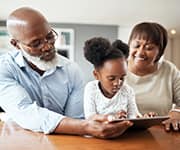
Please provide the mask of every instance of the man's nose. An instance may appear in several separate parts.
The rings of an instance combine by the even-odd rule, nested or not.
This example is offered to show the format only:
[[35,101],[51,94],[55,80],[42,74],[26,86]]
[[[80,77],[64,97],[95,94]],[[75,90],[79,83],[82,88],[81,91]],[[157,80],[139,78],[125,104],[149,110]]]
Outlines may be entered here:
[[54,44],[51,44],[46,41],[45,40],[44,45],[41,50],[43,52],[44,52],[48,51],[54,47]]

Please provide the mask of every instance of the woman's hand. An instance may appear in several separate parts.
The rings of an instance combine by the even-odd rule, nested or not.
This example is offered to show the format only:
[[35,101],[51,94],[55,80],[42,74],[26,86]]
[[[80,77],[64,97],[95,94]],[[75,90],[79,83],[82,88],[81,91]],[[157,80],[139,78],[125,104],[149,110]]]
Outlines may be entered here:
[[180,112],[171,111],[169,114],[170,117],[171,118],[162,122],[164,124],[166,132],[167,131],[174,130],[175,131],[179,131],[180,129]]

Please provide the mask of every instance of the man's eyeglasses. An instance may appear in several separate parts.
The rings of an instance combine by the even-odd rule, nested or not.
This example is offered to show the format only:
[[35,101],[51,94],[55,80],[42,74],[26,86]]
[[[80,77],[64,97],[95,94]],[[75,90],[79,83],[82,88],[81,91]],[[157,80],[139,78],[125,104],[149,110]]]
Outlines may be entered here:
[[58,36],[57,32],[55,30],[51,29],[51,30],[46,36],[44,39],[37,39],[33,41],[29,44],[26,44],[22,42],[19,43],[23,43],[22,44],[33,49],[42,49],[44,46],[45,42],[49,43],[47,44],[53,44],[56,40]]

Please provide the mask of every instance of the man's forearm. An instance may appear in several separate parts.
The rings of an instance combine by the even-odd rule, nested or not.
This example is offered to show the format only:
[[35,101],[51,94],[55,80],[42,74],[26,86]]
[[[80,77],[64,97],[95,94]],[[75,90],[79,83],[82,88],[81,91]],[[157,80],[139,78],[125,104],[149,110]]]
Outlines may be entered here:
[[86,120],[74,119],[66,117],[65,118],[61,120],[61,121],[58,125],[54,131],[54,133],[69,134],[79,135],[83,135],[87,134],[86,128],[87,124],[87,121]]
[[124,121],[115,123],[108,123],[104,122],[104,118],[106,118],[106,116],[102,115],[97,115],[93,117],[93,118],[85,120],[81,120],[69,118],[68,117],[64,118],[63,118],[54,131],[54,133],[68,134],[81,135],[89,135],[100,138],[114,138],[119,136],[124,133],[127,129],[128,128],[133,125],[132,123],[128,121]]

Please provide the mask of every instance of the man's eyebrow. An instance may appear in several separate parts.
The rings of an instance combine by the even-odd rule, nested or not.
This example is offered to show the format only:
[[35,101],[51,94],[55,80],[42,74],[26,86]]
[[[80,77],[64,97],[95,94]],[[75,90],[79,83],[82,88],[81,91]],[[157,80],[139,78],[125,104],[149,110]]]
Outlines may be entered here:
[[[30,42],[28,45],[34,44],[32,43],[35,42],[39,40],[43,40],[41,39],[34,39],[31,41]],[[51,31],[50,31],[46,34],[45,38],[50,35],[54,33]]]

